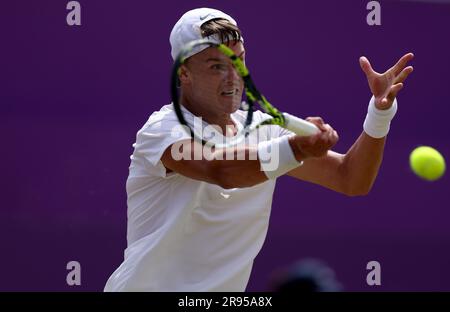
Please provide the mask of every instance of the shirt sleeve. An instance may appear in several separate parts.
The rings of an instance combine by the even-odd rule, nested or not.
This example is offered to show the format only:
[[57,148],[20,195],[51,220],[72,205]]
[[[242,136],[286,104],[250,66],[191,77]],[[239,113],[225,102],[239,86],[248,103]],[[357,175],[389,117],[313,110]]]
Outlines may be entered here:
[[161,116],[157,114],[151,116],[149,120],[137,134],[136,142],[134,145],[134,151],[131,157],[132,161],[132,165],[140,165],[144,167],[146,171],[153,175],[163,177],[167,177],[166,169],[161,161],[162,153],[171,145],[182,140],[191,139],[189,132],[178,121],[175,116]]

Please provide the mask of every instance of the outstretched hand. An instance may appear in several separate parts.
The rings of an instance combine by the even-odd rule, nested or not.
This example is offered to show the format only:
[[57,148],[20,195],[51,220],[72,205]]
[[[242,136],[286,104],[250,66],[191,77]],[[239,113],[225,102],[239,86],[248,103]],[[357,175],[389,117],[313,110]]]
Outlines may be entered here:
[[413,67],[411,66],[406,67],[407,63],[412,60],[414,56],[413,53],[408,53],[403,56],[395,65],[382,74],[374,71],[368,59],[363,56],[359,58],[360,66],[366,75],[370,89],[375,98],[375,106],[379,109],[383,110],[388,109],[392,106],[394,100],[398,93],[403,87],[403,83],[409,75],[413,71]]

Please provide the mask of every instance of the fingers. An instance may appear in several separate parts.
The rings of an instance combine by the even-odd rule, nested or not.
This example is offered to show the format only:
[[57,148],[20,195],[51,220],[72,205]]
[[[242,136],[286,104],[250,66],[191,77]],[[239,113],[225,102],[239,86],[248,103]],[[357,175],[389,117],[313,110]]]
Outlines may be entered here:
[[403,87],[404,86],[403,83],[397,83],[390,88],[390,91],[386,97],[382,99],[381,100],[377,105],[376,103],[377,108],[381,109],[385,109],[389,108],[392,104],[398,93]]
[[306,120],[315,124],[315,125],[322,131],[318,133],[309,137],[309,142],[311,145],[318,144],[322,146],[323,148],[328,149],[335,145],[339,138],[337,133],[330,125],[325,123],[321,117],[307,117]]
[[387,99],[391,102],[393,102],[398,93],[403,87],[403,83],[398,83],[392,86],[390,91],[387,97]]
[[394,84],[401,83],[405,81],[406,79],[413,71],[414,70],[412,66],[407,66],[409,67],[404,68],[401,72],[396,78],[394,82]]
[[324,122],[322,118],[320,117],[308,117],[307,116],[306,121],[308,121],[316,125],[320,130],[324,131],[323,126]]
[[322,133],[327,132],[333,131],[333,129],[329,124],[325,124],[322,118],[320,117],[307,117],[306,120],[316,125],[321,131],[321,132],[313,136],[320,136]]
[[415,69],[411,66],[407,66],[407,63],[413,59],[414,57],[413,53],[407,53],[399,59],[397,63],[387,71],[380,75],[379,79],[374,79],[378,82],[378,86],[375,82],[371,84],[371,92],[375,95],[376,99],[376,107],[381,109],[385,109],[389,108],[392,104],[399,91],[403,88],[404,82],[413,71]]
[[410,53],[406,54],[402,57],[399,60],[389,71],[391,71],[393,72],[395,76],[399,75],[405,67],[408,62],[413,59],[414,55],[413,53]]
[[328,124],[325,124],[324,127],[327,130],[321,134],[323,134],[322,140],[323,138],[324,142],[324,146],[325,145],[327,149],[329,149],[334,146],[337,142],[339,138],[336,131]]
[[392,92],[392,94],[397,95],[397,94],[403,87],[403,83],[399,83],[394,85],[391,87],[390,95]]
[[363,71],[366,75],[367,76],[374,74],[375,72],[372,67],[369,61],[366,57],[362,56],[359,60],[360,66]]

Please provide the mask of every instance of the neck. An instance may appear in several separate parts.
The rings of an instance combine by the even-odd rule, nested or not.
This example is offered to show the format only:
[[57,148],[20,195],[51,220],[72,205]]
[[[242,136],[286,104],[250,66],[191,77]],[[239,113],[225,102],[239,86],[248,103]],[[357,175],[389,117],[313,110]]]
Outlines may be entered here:
[[232,119],[230,114],[224,113],[217,113],[209,111],[197,109],[195,105],[191,105],[189,101],[182,100],[183,106],[188,110],[195,116],[200,117],[206,122],[210,125],[221,127],[220,128],[222,132],[225,136],[234,136],[237,131],[236,125]]

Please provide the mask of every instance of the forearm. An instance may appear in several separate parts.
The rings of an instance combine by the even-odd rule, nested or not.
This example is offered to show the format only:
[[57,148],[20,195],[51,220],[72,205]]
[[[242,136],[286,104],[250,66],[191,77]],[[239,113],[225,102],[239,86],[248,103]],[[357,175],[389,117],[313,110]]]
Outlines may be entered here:
[[264,182],[267,178],[261,168],[257,155],[256,146],[252,146],[248,145],[236,147],[231,147],[219,149],[209,148],[193,140],[184,140],[175,143],[168,147],[164,152],[161,158],[162,163],[168,171],[172,171],[192,179],[206,182],[218,185],[224,188],[249,187]]
[[353,195],[364,195],[369,192],[376,178],[382,161],[386,137],[380,138],[372,138],[363,131],[359,137],[346,154],[342,164],[346,188],[347,188],[346,193]]
[[391,122],[397,111],[397,102],[394,97],[390,106],[383,109],[377,108],[375,104],[375,98],[373,95],[369,103],[368,111],[363,126],[364,130],[360,136],[344,157],[343,166],[343,170],[345,177],[345,184],[348,189],[349,194],[354,195],[363,195],[369,192],[376,178],[382,161],[386,137],[389,131]]
[[288,136],[283,136],[267,141],[260,142],[257,144],[242,144],[220,148],[205,146],[194,140],[185,140],[174,143],[165,150],[161,158],[161,160],[166,169],[196,180],[204,181],[209,183],[216,184],[224,188],[238,188],[254,186],[269,179],[274,179],[299,166],[300,164],[296,159],[290,146]]
[[267,177],[261,169],[260,161],[259,161],[257,153],[257,146],[245,146],[247,147],[231,148],[216,150],[213,154],[214,158],[211,162],[209,170],[215,181],[218,185],[226,189],[233,188],[237,188],[254,186],[267,180]]
[[[246,187],[261,183],[268,179],[274,179],[285,174],[302,163],[297,160],[290,144],[288,135],[266,141],[261,142],[251,147],[247,147],[243,150],[238,147],[232,156],[232,159],[218,164],[217,171],[222,179],[221,184],[227,186],[227,188],[238,187]],[[224,160],[224,151],[218,151],[216,156],[221,156]],[[225,152],[230,152],[229,147]]]

